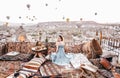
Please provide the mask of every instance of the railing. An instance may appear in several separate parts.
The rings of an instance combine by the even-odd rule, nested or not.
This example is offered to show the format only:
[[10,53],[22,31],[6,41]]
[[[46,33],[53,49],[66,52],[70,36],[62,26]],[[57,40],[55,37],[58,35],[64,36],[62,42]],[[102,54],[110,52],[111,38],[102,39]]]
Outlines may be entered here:
[[102,39],[102,47],[107,50],[110,51],[115,52],[117,55],[120,54],[120,39],[108,38],[104,39]]

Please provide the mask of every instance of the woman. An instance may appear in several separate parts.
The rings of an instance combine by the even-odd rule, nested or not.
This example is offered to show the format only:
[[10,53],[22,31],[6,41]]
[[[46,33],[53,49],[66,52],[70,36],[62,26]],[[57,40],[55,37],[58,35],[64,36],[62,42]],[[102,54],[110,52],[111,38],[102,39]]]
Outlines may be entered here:
[[66,56],[64,49],[64,44],[65,46],[63,39],[63,38],[60,34],[59,36],[56,43],[56,53],[51,54],[52,62],[59,65],[68,65],[70,61],[71,60],[67,57]]

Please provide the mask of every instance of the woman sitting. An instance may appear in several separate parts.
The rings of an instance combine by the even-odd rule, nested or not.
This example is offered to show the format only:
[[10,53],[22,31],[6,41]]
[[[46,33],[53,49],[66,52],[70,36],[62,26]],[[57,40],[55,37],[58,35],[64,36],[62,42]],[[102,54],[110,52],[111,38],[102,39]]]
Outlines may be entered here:
[[70,58],[67,57],[65,51],[64,50],[64,46],[65,44],[62,36],[60,34],[59,36],[56,43],[56,53],[52,53],[51,56],[52,62],[59,65],[68,65],[70,62]]

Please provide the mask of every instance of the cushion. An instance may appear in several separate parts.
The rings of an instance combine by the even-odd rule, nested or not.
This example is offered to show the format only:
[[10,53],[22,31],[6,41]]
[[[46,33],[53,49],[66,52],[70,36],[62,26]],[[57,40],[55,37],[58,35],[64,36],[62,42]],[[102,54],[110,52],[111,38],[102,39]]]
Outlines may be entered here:
[[98,70],[100,74],[104,76],[104,78],[114,78],[112,73],[109,71],[104,69],[100,69]]
[[103,50],[103,52],[101,56],[102,57],[106,58],[115,56],[116,54],[112,51]]
[[[27,78],[31,76],[32,74],[32,72],[21,70],[18,72],[18,74],[17,78]],[[14,73],[10,75],[6,78],[14,78],[14,77],[16,73]]]
[[110,70],[112,66],[110,62],[105,58],[101,58],[100,61],[100,62],[103,66],[104,68],[109,70],[109,68]]
[[100,63],[100,58],[95,58],[97,59],[91,59],[89,60],[92,64],[96,66],[100,69],[102,69],[103,68],[101,64]]
[[18,52],[13,51],[8,53],[5,55],[11,56],[15,56],[19,54],[19,52]]
[[28,77],[32,75],[32,72],[21,70],[18,72],[21,74],[17,77],[19,78],[24,77],[22,78],[27,77]]
[[40,68],[40,72],[43,77],[54,76],[60,75],[61,73],[61,67],[55,64],[50,61],[47,61],[47,62],[43,64]]
[[11,55],[11,53],[7,53],[7,54],[0,56],[0,60],[11,61],[25,61],[25,62],[29,61],[33,58],[34,54],[27,54],[23,53],[17,54],[19,53],[15,53],[14,52],[15,56]]
[[34,57],[36,58],[34,58],[30,61],[26,63],[25,64],[22,69],[25,70],[33,72],[37,72],[39,67],[47,60],[42,56],[39,58]]

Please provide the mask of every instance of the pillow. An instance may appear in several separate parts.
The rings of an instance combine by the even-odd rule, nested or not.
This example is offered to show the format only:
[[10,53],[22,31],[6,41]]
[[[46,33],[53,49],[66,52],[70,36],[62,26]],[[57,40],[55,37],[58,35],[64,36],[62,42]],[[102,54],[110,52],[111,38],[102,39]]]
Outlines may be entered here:
[[112,57],[116,55],[115,53],[111,51],[103,50],[103,52],[101,56],[102,57],[107,58],[105,57],[109,58],[107,57]]
[[15,56],[21,53],[13,51],[11,52],[9,52],[5,55],[11,56]]
[[[30,54],[18,53],[10,53],[12,52],[8,53],[4,55],[0,56],[0,60],[11,61],[22,61],[27,62],[31,60],[34,56],[34,54]],[[12,55],[13,54],[15,55]]]
[[[31,76],[32,74],[32,73],[27,71],[21,70],[18,72],[17,71],[18,75],[16,78],[27,78]],[[10,75],[6,78],[14,78],[14,77],[16,73],[14,73]]]
[[86,65],[82,65],[81,67],[88,70],[93,72],[97,72],[98,68],[98,67],[91,64],[84,64]]
[[112,67],[111,63],[105,58],[101,58],[100,60],[100,64],[102,64],[102,66],[106,69],[110,70]]
[[62,73],[61,70],[62,68],[58,65],[55,64],[50,61],[48,61],[42,65],[39,69],[41,75],[46,77],[47,76],[56,76],[61,74]]
[[34,57],[36,58],[34,58],[30,61],[25,64],[22,69],[25,70],[33,72],[37,72],[39,67],[47,60],[42,56],[39,58]]
[[22,78],[20,77],[24,78],[28,77],[32,75],[32,73],[27,71],[21,70],[19,71],[20,75],[19,74],[18,78]]

